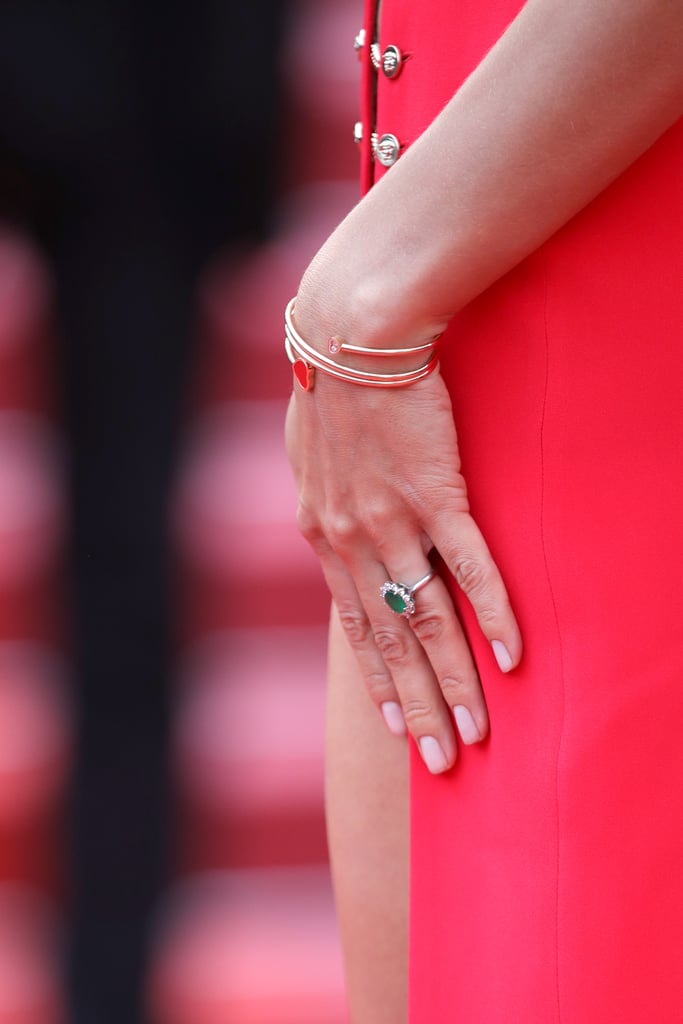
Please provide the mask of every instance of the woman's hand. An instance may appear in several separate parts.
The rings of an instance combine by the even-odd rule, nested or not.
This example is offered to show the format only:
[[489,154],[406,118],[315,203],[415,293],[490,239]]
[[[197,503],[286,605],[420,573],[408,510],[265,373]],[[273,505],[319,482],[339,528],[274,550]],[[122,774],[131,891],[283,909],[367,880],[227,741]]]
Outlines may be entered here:
[[[331,236],[305,274],[296,302],[296,324],[304,339],[324,352],[327,338],[338,333],[352,344],[386,348],[420,345],[440,333],[448,319],[544,241],[615,178],[682,114],[683,66],[680,57],[683,5],[655,0],[575,0],[531,0],[455,96]],[[467,595],[504,671],[517,665],[522,642],[499,574],[469,510],[448,397],[438,373],[400,390],[371,389],[318,375],[313,393],[295,389],[287,420],[288,450],[299,485],[299,525],[320,556],[328,583],[371,693],[393,731],[401,732],[405,720],[432,771],[452,765],[456,750],[453,715],[464,743],[484,737],[489,724],[476,670],[444,584],[436,578],[416,595],[416,614],[409,620],[394,617],[378,593],[386,578],[411,585],[428,572],[430,550],[435,547]]]
[[[445,584],[437,576],[415,595],[416,613],[407,619],[391,612],[380,595],[380,586],[388,579],[411,585],[430,571],[429,551],[437,550],[471,602],[503,672],[515,667],[521,657],[521,639],[500,574],[469,511],[449,397],[438,372],[406,388],[366,388],[317,373],[313,392],[305,392],[296,384],[289,407],[286,428],[287,448],[298,486],[300,530],[316,550],[344,627],[370,693],[393,733],[412,732],[429,771],[440,772],[452,766],[456,757],[456,730],[464,744],[485,738],[489,722],[477,670]],[[295,319],[301,332],[321,338],[327,332],[324,324],[312,322],[304,301],[298,300]]]

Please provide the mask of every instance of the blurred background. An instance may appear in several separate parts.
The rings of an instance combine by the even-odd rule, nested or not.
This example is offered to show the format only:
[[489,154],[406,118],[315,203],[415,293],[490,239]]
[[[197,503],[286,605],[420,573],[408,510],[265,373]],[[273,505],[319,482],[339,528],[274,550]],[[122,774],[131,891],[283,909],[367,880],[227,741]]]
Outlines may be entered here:
[[291,374],[282,349],[282,312],[312,254],[358,197],[353,125],[357,117],[358,67],[352,43],[362,20],[362,0],[196,0],[191,6],[117,0],[7,0],[0,7],[0,1024],[343,1024],[347,1018],[328,870],[322,805],[325,649],[328,600],[315,560],[293,526],[294,493],[283,451],[282,427]]

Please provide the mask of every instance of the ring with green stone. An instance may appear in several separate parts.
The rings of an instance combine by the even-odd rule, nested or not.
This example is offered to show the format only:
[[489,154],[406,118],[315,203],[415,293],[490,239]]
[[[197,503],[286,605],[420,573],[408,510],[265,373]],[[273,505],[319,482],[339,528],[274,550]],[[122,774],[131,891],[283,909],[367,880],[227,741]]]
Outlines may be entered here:
[[415,613],[414,595],[431,581],[436,574],[433,569],[411,586],[390,580],[386,581],[380,588],[380,593],[388,607],[396,614],[407,618]]

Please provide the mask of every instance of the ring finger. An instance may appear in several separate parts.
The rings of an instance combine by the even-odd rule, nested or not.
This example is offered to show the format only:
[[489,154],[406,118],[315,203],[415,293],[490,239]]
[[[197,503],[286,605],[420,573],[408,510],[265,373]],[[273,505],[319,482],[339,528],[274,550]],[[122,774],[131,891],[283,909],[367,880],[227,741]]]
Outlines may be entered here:
[[[407,619],[394,613],[381,597],[380,588],[389,579],[384,566],[374,561],[366,561],[361,572],[354,573],[357,588],[371,624],[376,645],[393,678],[401,703],[407,726],[417,743],[422,757],[431,772],[439,773],[452,766],[458,753],[452,718],[440,687],[440,678],[430,661],[426,649],[408,623]],[[417,553],[413,564],[421,568],[403,576],[393,575],[394,580],[410,579],[411,583],[423,577],[431,570],[425,556]],[[414,595],[417,615],[426,592],[434,588],[444,591],[445,600],[451,602],[442,583],[436,576]],[[440,613],[446,618],[447,605]],[[455,617],[450,603],[450,614]]]

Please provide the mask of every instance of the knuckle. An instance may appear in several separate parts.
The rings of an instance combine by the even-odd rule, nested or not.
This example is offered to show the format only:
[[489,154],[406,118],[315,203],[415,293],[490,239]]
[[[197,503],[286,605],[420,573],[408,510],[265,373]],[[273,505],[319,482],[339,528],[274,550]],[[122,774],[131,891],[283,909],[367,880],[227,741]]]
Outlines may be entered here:
[[375,703],[379,704],[386,699],[389,690],[393,696],[393,684],[390,676],[387,672],[373,671],[364,675],[364,681],[369,694],[371,698]]
[[415,635],[422,644],[438,642],[443,638],[445,627],[445,622],[442,616],[433,611],[429,611],[421,612],[417,611],[414,615],[410,617],[409,622]]
[[364,518],[367,530],[370,536],[374,538],[381,543],[386,536],[389,528],[396,518],[396,511],[392,504],[380,497],[376,497],[369,506],[365,509]]
[[480,625],[485,631],[487,627],[495,626],[494,625],[499,622],[499,616],[496,609],[489,603],[479,604],[477,611],[477,618]]
[[361,609],[355,606],[347,605],[343,605],[337,609],[339,617],[348,639],[352,646],[356,647],[365,645],[370,637],[370,625],[367,617]]
[[331,546],[336,552],[341,553],[348,551],[351,547],[358,535],[357,526],[354,520],[346,514],[340,512],[333,515],[326,524],[325,532]]
[[420,730],[424,727],[424,723],[433,716],[433,707],[427,702],[418,698],[412,698],[403,701],[403,712],[407,725],[411,731]]
[[449,705],[461,703],[465,701],[467,697],[471,695],[474,685],[474,680],[465,678],[466,677],[450,676],[440,679],[440,687],[446,701]]
[[470,557],[459,558],[456,563],[454,575],[462,591],[470,598],[479,596],[488,589],[488,576],[480,562]]
[[300,501],[297,507],[296,514],[296,524],[299,531],[305,539],[312,543],[321,538],[322,532],[319,519],[307,505]]
[[401,663],[406,657],[408,650],[405,636],[401,632],[389,627],[380,627],[375,630],[374,636],[376,645],[384,660],[389,665],[393,665]]

